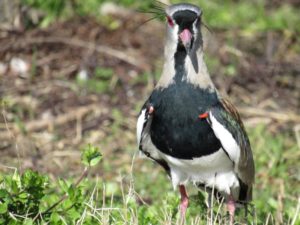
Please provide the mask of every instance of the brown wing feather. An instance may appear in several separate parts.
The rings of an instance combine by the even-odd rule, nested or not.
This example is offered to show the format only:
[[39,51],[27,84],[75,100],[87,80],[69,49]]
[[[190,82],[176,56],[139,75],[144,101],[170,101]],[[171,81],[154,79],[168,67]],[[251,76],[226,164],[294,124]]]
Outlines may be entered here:
[[249,186],[247,196],[248,196],[248,200],[250,200],[252,195],[252,185],[254,182],[254,175],[255,171],[253,157],[251,148],[249,140],[242,121],[240,116],[237,110],[233,105],[231,102],[226,99],[221,99],[221,102],[226,112],[232,116],[240,126],[240,129],[241,133],[237,141],[240,147],[241,153],[240,151],[240,156],[238,164],[238,171],[237,171],[240,179],[248,186]]
[[240,124],[243,129],[244,129],[244,125],[243,124],[240,116],[237,110],[231,102],[227,99],[223,98],[222,100],[221,98],[221,102],[225,110]]

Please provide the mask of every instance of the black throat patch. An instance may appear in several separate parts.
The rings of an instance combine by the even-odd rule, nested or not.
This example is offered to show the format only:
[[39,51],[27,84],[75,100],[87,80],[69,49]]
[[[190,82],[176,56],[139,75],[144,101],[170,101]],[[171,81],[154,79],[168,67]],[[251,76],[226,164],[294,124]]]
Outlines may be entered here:
[[201,33],[199,33],[196,40],[194,40],[194,44],[190,52],[188,53],[184,46],[183,47],[182,43],[178,42],[176,51],[174,55],[174,60],[175,66],[174,64],[175,72],[175,76],[174,78],[176,82],[180,81],[187,76],[187,72],[185,68],[185,61],[187,57],[190,57],[192,64],[193,68],[197,74],[199,70],[199,68],[197,55],[196,53],[202,45]]
[[174,79],[176,83],[180,82],[186,78],[187,74],[187,72],[185,66],[185,60],[187,56],[187,52],[183,45],[182,45],[179,43],[178,43],[176,52],[175,52],[174,56],[175,70],[175,74]]

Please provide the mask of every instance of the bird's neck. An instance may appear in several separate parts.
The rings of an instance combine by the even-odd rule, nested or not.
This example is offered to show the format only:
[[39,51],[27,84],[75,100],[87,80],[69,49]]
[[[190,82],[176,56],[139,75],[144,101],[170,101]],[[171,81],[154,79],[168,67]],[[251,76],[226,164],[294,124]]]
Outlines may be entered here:
[[208,72],[207,67],[204,61],[204,56],[202,46],[191,50],[191,52],[187,53],[183,46],[175,44],[170,43],[165,46],[165,61],[161,77],[157,85],[158,88],[163,88],[168,86],[173,83],[187,82],[193,84],[194,86],[214,92],[215,90],[214,84],[212,82]]

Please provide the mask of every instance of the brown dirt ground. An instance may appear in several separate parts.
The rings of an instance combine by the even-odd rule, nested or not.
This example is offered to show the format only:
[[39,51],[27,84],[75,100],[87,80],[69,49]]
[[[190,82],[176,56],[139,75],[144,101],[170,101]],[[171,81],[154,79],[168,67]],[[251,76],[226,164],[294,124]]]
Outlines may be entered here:
[[[9,69],[0,75],[0,95],[3,100],[0,119],[0,165],[29,167],[53,174],[68,175],[77,174],[80,167],[80,148],[86,144],[91,143],[101,147],[105,160],[102,170],[107,177],[112,175],[104,172],[114,170],[115,174],[123,170],[129,170],[132,155],[135,150],[135,122],[138,109],[153,87],[156,78],[155,74],[162,66],[164,26],[158,22],[147,23],[137,29],[138,25],[147,19],[144,15],[131,13],[131,17],[115,18],[120,25],[118,29],[112,30],[102,25],[101,21],[97,21],[91,18],[78,18],[63,22],[58,22],[45,29],[37,28],[25,31],[0,31],[0,62],[7,66],[13,57],[23,58],[30,66],[29,73],[21,75]],[[293,48],[300,43],[296,34],[287,35],[279,32],[262,33],[252,37],[243,37],[239,31],[231,31],[231,47],[227,44],[228,30],[217,30],[211,33],[205,31],[206,50],[210,57],[216,59],[219,63],[211,69],[212,77],[222,94],[229,95],[231,100],[237,105],[248,126],[254,126],[259,123],[265,123],[272,132],[283,130],[292,133],[292,128],[299,122],[300,102],[300,56]],[[109,83],[109,90],[102,93],[93,92],[77,84],[76,77],[81,68],[87,70],[92,77],[97,67],[112,68],[114,72]],[[233,62],[237,63],[237,76],[226,76],[225,68]]]

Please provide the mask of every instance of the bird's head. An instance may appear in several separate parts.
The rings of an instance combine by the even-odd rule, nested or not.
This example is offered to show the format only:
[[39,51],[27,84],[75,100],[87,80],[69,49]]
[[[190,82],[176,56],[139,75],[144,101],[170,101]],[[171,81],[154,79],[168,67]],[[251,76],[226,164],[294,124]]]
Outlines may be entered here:
[[181,3],[181,4],[172,5],[166,8],[166,15],[168,35],[168,41],[176,42],[178,47],[184,47],[187,52],[191,52],[192,49],[196,47],[196,43],[202,43],[202,39],[200,29],[202,12],[200,8],[194,5]]

